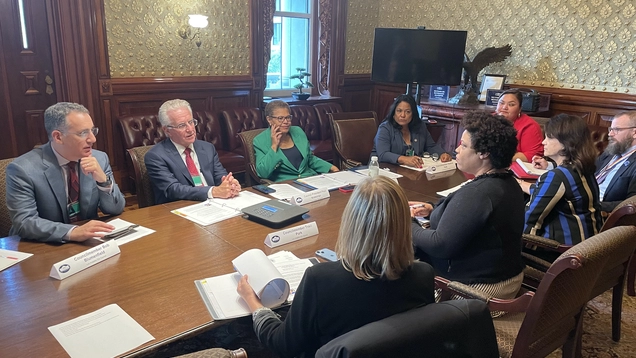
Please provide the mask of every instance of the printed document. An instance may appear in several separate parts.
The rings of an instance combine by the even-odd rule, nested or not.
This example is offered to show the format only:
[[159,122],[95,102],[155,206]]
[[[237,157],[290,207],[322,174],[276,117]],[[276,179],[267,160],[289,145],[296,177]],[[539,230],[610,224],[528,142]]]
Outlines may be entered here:
[[145,329],[116,304],[111,304],[96,311],[48,328],[53,335],[72,358],[79,357],[107,358],[118,356],[154,339]]
[[34,254],[10,250],[0,249],[0,271],[1,271],[20,262],[33,255]]
[[446,197],[452,193],[453,193],[458,190],[463,186],[472,181],[472,179],[470,180],[468,180],[454,187],[435,193],[441,196]]
[[248,306],[236,291],[238,283],[243,275],[248,275],[249,282],[264,306],[271,308],[278,307],[290,299],[290,293],[295,293],[306,268],[314,264],[308,259],[299,259],[290,253],[278,253],[267,257],[261,250],[251,249],[242,254],[232,261],[234,268],[238,272],[194,281],[196,286],[213,319],[218,320],[246,316],[250,314]]
[[246,207],[270,200],[268,197],[260,195],[247,191],[241,191],[238,196],[228,199],[218,199],[220,198],[209,199],[206,201],[171,211],[171,212],[201,225],[205,226],[213,224],[242,214],[241,210]]

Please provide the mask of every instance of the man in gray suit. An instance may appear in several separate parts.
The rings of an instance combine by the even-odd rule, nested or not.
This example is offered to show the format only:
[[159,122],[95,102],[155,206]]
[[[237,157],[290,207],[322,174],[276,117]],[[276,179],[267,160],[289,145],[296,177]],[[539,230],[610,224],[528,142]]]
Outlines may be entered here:
[[49,138],[49,142],[17,158],[6,168],[6,202],[12,221],[11,235],[18,235],[22,238],[48,242],[84,241],[93,237],[100,237],[114,229],[112,225],[96,220],[91,220],[78,227],[74,222],[97,218],[97,207],[105,214],[121,214],[125,205],[125,200],[112,176],[112,171],[106,153],[92,149],[98,130],[94,125],[87,109],[83,106],[75,103],[62,102],[49,107],[44,114],[46,130]]
[[230,198],[238,195],[241,188],[239,183],[233,176],[230,171],[229,175],[220,162],[217,151],[211,143],[196,139],[196,130],[197,120],[193,118],[191,107],[187,101],[179,99],[166,101],[159,109],[158,117],[168,138],[155,145],[145,156],[145,163],[152,186],[156,204],[179,200],[205,201],[209,198]]

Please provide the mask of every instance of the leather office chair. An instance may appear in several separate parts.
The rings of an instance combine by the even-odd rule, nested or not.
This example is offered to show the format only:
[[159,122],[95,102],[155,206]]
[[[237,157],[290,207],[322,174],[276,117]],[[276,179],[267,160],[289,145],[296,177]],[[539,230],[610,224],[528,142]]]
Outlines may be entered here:
[[477,300],[457,300],[431,304],[388,317],[368,324],[334,339],[323,346],[317,351],[315,357],[320,358],[354,358],[358,357],[371,358],[399,357],[460,358],[489,358],[498,357],[497,342],[490,313],[485,303]]
[[227,150],[239,154],[244,157],[243,147],[238,134],[241,132],[261,128],[266,128],[260,108],[234,108],[222,111],[222,116],[226,130],[227,136]]
[[193,117],[198,120],[197,131],[197,139],[209,142],[213,144],[218,154],[220,160],[223,166],[228,172],[241,173],[244,171],[244,159],[242,155],[228,150],[226,150],[226,139],[221,125],[220,114],[216,114],[206,111],[193,111]]
[[258,183],[267,183],[271,181],[261,178],[257,175],[255,167],[255,154],[253,146],[253,141],[256,136],[261,133],[265,130],[265,128],[256,129],[242,132],[238,134],[243,146],[243,150],[245,154],[244,158],[245,171],[248,175],[245,177],[247,186],[255,185],[251,182]]
[[598,286],[613,271],[622,271],[621,280],[636,246],[636,226],[620,226],[604,231],[572,247],[557,258],[547,271],[535,292],[527,292],[513,300],[503,300],[490,297],[468,286],[436,277],[436,286],[446,292],[444,296],[455,294],[468,298],[477,298],[487,302],[491,311],[507,311],[506,315],[493,320],[499,346],[500,357],[543,357],[562,346],[564,357],[581,356],[582,312]]
[[[592,293],[591,300],[609,289],[613,289],[612,298],[612,339],[617,342],[620,340],[622,306],[622,302],[624,283],[624,275],[627,276],[628,295],[634,296],[634,282],[636,274],[636,257],[633,257],[627,271],[617,270],[607,272],[605,278],[599,281]],[[603,232],[615,227],[622,226],[632,226],[636,225],[636,196],[625,200],[618,205],[609,215],[600,231]],[[535,289],[544,277],[546,272],[550,266],[550,263],[535,256],[527,252],[522,253],[524,258],[529,264],[524,271],[524,284],[529,287]],[[531,246],[541,247],[542,249],[562,253],[570,249],[572,246],[560,244],[556,241],[533,235],[524,234],[523,239],[525,244]]]
[[331,137],[324,134],[315,109],[313,106],[307,105],[292,105],[290,108],[290,113],[292,116],[292,125],[301,127],[305,133],[309,141],[311,151],[318,157],[327,161],[331,161],[333,158],[332,142]]
[[377,116],[375,112],[370,111],[364,112],[354,112],[332,113],[329,114],[333,138],[334,164],[341,170],[367,164],[372,150],[377,129]]
[[134,169],[137,198],[139,208],[155,205],[153,192],[145,163],[145,155],[154,145],[147,145],[149,146],[144,146],[127,149],[129,155]]
[[6,168],[15,158],[6,159],[0,160],[0,197],[4,203],[4,205],[0,206],[0,237],[4,237],[8,236],[12,223],[6,203]]

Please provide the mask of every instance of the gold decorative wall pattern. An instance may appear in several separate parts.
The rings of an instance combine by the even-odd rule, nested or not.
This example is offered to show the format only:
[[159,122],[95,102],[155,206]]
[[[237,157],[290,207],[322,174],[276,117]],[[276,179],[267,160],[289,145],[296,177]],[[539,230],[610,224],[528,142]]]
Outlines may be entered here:
[[[512,56],[502,63],[489,66],[485,71],[489,73],[507,74],[507,83],[519,86],[527,85],[611,92],[636,93],[636,2],[629,0],[557,0],[535,1],[513,0],[503,1],[481,0],[380,0],[376,1],[350,0],[349,24],[355,29],[362,25],[361,13],[370,20],[370,13],[378,9],[378,19],[374,27],[393,27],[414,28],[418,26],[425,26],[430,29],[468,30],[468,36],[466,53],[471,57],[485,47],[503,45],[509,43],[513,46]],[[371,65],[373,30],[365,34],[357,33],[357,41],[347,41],[347,55],[356,54],[347,58],[345,69],[347,73],[369,73]]]
[[371,63],[373,43],[374,29],[378,27],[379,19],[379,8],[380,0],[349,0],[348,5],[348,14],[346,34],[345,67],[345,74],[363,74],[371,72]]
[[[218,0],[184,0],[179,2],[162,0],[104,0],[111,78],[134,77],[197,76],[223,76],[250,75],[250,7],[249,0],[222,1]],[[200,49],[191,41],[180,38],[177,33],[179,28],[187,23],[188,14],[195,14],[209,15],[209,26],[200,32],[202,43]]]

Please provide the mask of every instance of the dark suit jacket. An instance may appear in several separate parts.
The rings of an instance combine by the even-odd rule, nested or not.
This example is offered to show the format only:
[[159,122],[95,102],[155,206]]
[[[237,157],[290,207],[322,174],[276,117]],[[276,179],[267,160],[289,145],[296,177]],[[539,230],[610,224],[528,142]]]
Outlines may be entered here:
[[[400,130],[392,126],[389,121],[384,120],[379,127],[374,140],[374,145],[371,156],[378,156],[379,162],[386,162],[394,164],[398,164],[398,158],[402,155],[406,155],[405,145],[403,137]],[[444,152],[440,145],[435,143],[431,135],[428,131],[425,123],[421,123],[418,132],[411,132],[411,144],[414,150],[415,156],[420,156],[425,152],[441,154]]]
[[228,174],[220,162],[217,151],[211,143],[199,140],[195,141],[193,145],[198,159],[202,174],[209,186],[203,186],[195,187],[193,181],[181,156],[170,139],[164,139],[145,154],[145,163],[152,186],[156,204],[179,200],[205,201],[208,197],[208,191],[212,185],[217,186],[221,184],[222,177]]
[[[61,168],[49,142],[39,148],[34,149],[17,158],[6,169],[6,201],[13,225],[10,231],[10,235],[18,235],[22,238],[51,242],[61,242],[68,231],[75,225],[69,224],[67,205],[66,182]],[[98,189],[95,181],[92,176],[86,175],[80,169],[78,173],[80,184],[80,220],[97,218],[97,207],[104,213],[117,215],[123,211],[125,204],[125,199],[113,179],[113,187],[110,193]],[[112,179],[112,171],[106,153],[96,150],[92,150],[92,154],[98,161],[107,176]]]
[[[634,153],[622,164],[612,179],[605,192],[604,198],[601,204],[601,210],[608,212],[610,212],[622,201],[636,194],[636,153]],[[613,158],[613,156],[605,152],[599,156],[596,163],[597,173]]]

